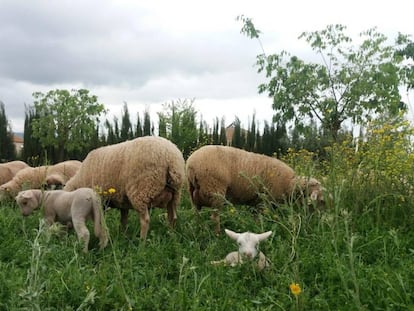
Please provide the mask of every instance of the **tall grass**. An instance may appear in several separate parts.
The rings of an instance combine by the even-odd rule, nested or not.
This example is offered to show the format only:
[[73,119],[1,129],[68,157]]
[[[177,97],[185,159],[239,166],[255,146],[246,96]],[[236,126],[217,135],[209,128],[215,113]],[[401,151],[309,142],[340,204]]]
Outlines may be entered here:
[[[165,210],[156,209],[151,211],[150,231],[145,246],[139,240],[139,220],[132,211],[126,233],[119,230],[119,212],[111,209],[105,214],[111,242],[106,249],[99,251],[98,241],[92,234],[89,254],[83,253],[74,233],[51,231],[43,226],[40,213],[23,218],[13,202],[3,203],[0,208],[0,310],[414,310],[414,220],[412,186],[413,163],[401,154],[393,160],[397,165],[372,168],[373,162],[381,160],[370,152],[379,145],[364,146],[365,157],[345,144],[333,147],[330,151],[332,158],[324,164],[316,164],[303,152],[293,152],[285,159],[300,172],[321,178],[332,197],[327,208],[310,210],[308,206],[285,204],[274,207],[270,199],[264,198],[260,213],[252,213],[252,207],[228,205],[221,214],[222,226],[237,231],[274,231],[273,235],[261,244],[261,249],[272,262],[267,270],[259,271],[250,262],[234,268],[210,265],[210,261],[221,259],[229,252],[237,249],[237,245],[223,234],[216,236],[209,210],[193,211],[186,191],[179,210],[177,227],[173,229],[168,226]],[[288,287],[293,284],[300,286],[301,292],[295,296]]]

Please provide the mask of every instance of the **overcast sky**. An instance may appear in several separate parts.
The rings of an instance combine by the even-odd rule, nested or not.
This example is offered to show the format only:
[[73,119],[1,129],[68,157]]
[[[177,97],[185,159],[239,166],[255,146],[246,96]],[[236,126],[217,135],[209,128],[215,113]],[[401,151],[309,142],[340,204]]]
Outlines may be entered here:
[[259,121],[272,120],[271,100],[264,94],[258,95],[257,87],[264,79],[254,66],[256,56],[261,52],[259,43],[240,34],[242,23],[235,18],[242,14],[253,19],[255,26],[263,32],[261,37],[266,53],[277,53],[284,50],[305,59],[312,56],[307,44],[298,38],[301,32],[325,29],[328,24],[340,23],[346,25],[350,33],[358,33],[374,26],[378,27],[378,31],[393,39],[399,32],[414,35],[412,1],[363,1],[359,0],[327,1],[318,0],[288,1],[247,1],[235,0],[183,1],[93,0],[89,1],[43,0],[0,0],[0,99],[5,105],[6,114],[14,131],[19,132],[23,130],[25,107],[33,103],[32,93],[38,91],[45,92],[55,89],[89,89],[109,111],[107,118],[112,120],[112,116],[120,116],[124,101],[128,104],[132,122],[136,124],[136,111],[142,115],[146,108],[153,114],[161,110],[162,104],[172,101],[195,98],[195,107],[208,123],[212,124],[214,117],[225,117],[229,124],[237,115],[245,124],[255,111]]

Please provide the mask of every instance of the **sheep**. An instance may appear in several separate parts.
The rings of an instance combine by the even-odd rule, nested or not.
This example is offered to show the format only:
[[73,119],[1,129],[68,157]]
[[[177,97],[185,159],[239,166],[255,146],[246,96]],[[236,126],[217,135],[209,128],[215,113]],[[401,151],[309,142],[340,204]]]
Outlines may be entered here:
[[198,211],[203,206],[215,208],[211,217],[216,223],[216,234],[220,232],[219,210],[226,200],[234,204],[256,205],[260,200],[259,193],[263,192],[269,195],[274,202],[278,203],[308,195],[310,199],[323,203],[322,185],[316,179],[297,176],[292,168],[278,159],[228,146],[208,145],[200,148],[190,155],[186,163],[186,171],[191,201]]
[[73,226],[77,234],[79,241],[83,243],[83,252],[88,252],[88,247],[90,238],[90,234],[85,222],[87,220],[93,220],[94,224],[94,233],[99,239],[100,249],[106,248],[108,241],[108,232],[104,221],[101,200],[100,196],[92,189],[88,188],[80,188],[72,192],[60,190],[55,190],[45,191],[37,189],[32,189],[21,191],[14,197],[21,210],[22,216],[29,216],[36,209],[43,207],[45,222],[49,226],[57,221],[71,228]]
[[[30,167],[25,168],[17,172],[13,179],[6,183],[0,186],[0,201],[1,201],[7,198],[12,198],[20,191],[26,189],[39,189],[45,186],[52,186],[52,181],[58,183],[54,186],[61,186],[65,184],[67,180],[75,174],[81,165],[81,162],[76,160],[69,160],[48,166]],[[52,179],[48,180],[51,175]]]
[[84,160],[77,174],[66,183],[64,190],[71,191],[81,187],[90,187],[104,190],[112,188],[116,191],[109,198],[109,204],[114,207],[120,209],[121,217],[121,225],[125,230],[127,223],[129,209],[133,209],[138,213],[140,221],[140,238],[145,242],[149,226],[149,208],[154,207],[167,208],[169,223],[174,226],[177,218],[176,209],[180,201],[182,185],[185,179],[185,162],[182,154],[175,144],[164,138],[151,136],[145,136],[128,141],[112,145],[101,147],[91,151]]
[[24,168],[29,167],[29,165],[22,161],[11,161],[9,162],[0,164],[0,185],[1,185],[9,181],[15,176],[18,171]]
[[242,264],[244,259],[251,261],[258,257],[257,263],[256,263],[259,270],[262,270],[270,265],[269,261],[266,257],[262,252],[258,250],[259,243],[264,240],[268,238],[272,233],[272,231],[268,231],[260,234],[250,232],[238,233],[225,228],[225,232],[227,235],[238,243],[239,247],[238,251],[229,252],[223,260],[215,261],[211,261],[211,264],[216,265],[225,264],[233,267],[237,265]]

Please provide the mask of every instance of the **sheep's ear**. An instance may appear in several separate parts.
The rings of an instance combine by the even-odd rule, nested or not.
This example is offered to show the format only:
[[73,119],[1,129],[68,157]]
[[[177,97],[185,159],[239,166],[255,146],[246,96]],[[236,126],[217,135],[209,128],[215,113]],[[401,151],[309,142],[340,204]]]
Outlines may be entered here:
[[33,195],[31,191],[26,191],[22,193],[22,198],[26,199],[30,199]]
[[225,232],[231,239],[236,240],[237,240],[240,234],[235,232],[228,229],[225,229]]
[[272,233],[272,231],[269,231],[264,233],[258,234],[256,234],[256,236],[260,242],[261,241],[267,239]]

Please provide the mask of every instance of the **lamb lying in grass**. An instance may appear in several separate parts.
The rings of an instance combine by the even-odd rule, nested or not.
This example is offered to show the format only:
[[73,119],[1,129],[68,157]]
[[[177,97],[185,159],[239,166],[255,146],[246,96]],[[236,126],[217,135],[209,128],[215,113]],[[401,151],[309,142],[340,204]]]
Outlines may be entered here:
[[94,220],[94,233],[99,239],[100,248],[103,249],[108,244],[108,233],[104,221],[100,197],[93,189],[87,188],[80,188],[72,192],[61,190],[44,191],[37,189],[32,189],[19,192],[15,199],[21,210],[23,217],[32,214],[33,210],[44,207],[44,217],[47,225],[50,226],[56,221],[68,226],[69,228],[73,226],[77,234],[79,240],[84,243],[84,247],[83,251],[87,253],[90,238],[90,234],[88,229],[85,224],[86,220]]
[[214,265],[218,265],[222,264],[229,265],[233,267],[237,265],[241,264],[246,260],[255,260],[258,256],[257,263],[258,270],[262,270],[269,266],[269,262],[265,255],[260,251],[258,250],[259,242],[265,240],[272,234],[272,230],[267,232],[259,234],[249,232],[239,233],[226,229],[225,228],[225,233],[231,238],[237,242],[239,246],[239,250],[231,252],[222,260],[210,262]]

